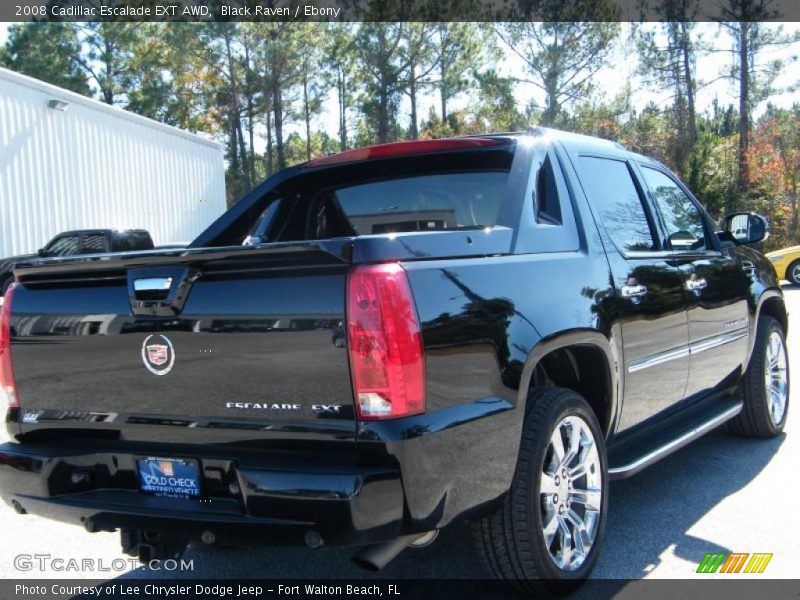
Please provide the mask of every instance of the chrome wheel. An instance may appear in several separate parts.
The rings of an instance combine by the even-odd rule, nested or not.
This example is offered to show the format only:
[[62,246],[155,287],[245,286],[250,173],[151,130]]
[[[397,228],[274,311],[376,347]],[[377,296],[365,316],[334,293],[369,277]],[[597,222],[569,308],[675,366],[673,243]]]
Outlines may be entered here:
[[800,284],[800,261],[791,268],[790,277],[791,281],[796,284]]
[[562,419],[555,428],[550,439],[541,474],[540,497],[543,537],[551,558],[558,568],[568,571],[577,570],[585,561],[597,536],[602,502],[603,485],[600,461],[596,442],[588,424],[579,416],[569,416]]
[[785,346],[782,337],[778,331],[772,331],[768,340],[765,356],[765,385],[768,401],[768,406],[770,417],[774,425],[779,425],[784,419],[788,394],[787,362]]

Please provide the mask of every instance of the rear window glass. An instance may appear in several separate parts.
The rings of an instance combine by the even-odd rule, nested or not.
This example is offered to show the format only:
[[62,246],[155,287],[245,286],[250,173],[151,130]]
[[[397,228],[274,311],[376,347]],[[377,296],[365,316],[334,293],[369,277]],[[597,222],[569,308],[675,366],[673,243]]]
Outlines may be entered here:
[[373,182],[337,189],[334,194],[342,212],[358,235],[400,232],[483,228],[495,225],[504,196],[508,173],[496,171],[435,174]]
[[83,235],[82,252],[85,253],[101,253],[105,251],[106,247],[106,240],[105,235],[101,233],[97,234],[87,234],[89,233]]
[[116,231],[112,233],[112,252],[122,252],[152,249],[154,247],[152,239],[148,232],[144,231]]

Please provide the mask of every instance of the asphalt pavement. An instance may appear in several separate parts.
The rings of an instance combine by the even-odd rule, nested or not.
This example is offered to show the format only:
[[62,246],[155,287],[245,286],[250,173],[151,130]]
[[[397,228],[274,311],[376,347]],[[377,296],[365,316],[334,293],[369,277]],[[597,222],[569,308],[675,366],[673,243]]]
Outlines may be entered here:
[[[800,561],[800,512],[794,506],[800,495],[800,408],[797,387],[792,392],[788,421],[784,434],[770,441],[741,440],[722,427],[632,478],[612,484],[606,535],[593,577],[609,579],[693,578],[698,564],[707,552],[766,552],[774,555],[761,578],[796,578]],[[117,533],[87,534],[82,528],[48,521],[34,516],[18,516],[4,504],[0,508],[0,578],[75,578],[112,579],[120,577],[287,578],[480,578],[489,576],[476,553],[467,524],[444,529],[436,542],[427,548],[407,550],[378,575],[360,570],[350,562],[351,550],[339,548],[272,548],[246,549],[190,547],[183,558],[194,561],[192,573],[155,572],[122,562]],[[800,314],[800,288],[784,287],[791,322],[789,342],[791,372],[800,378],[800,323],[791,317]]]

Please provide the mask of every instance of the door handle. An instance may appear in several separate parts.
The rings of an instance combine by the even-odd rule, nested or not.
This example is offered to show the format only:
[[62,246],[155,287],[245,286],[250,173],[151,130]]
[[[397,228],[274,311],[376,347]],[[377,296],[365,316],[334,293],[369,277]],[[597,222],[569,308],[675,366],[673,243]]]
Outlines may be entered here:
[[146,292],[169,291],[172,285],[173,277],[151,277],[149,278],[138,278],[133,281],[134,290],[137,292]]
[[754,263],[748,260],[742,260],[741,265],[742,269],[746,272],[751,273],[755,270],[755,266]]
[[627,298],[637,298],[643,296],[648,292],[646,286],[637,284],[638,285],[625,285],[621,286],[620,290],[622,297]]
[[706,279],[702,278],[700,279],[691,279],[686,281],[686,289],[689,291],[699,291],[707,287],[707,283]]

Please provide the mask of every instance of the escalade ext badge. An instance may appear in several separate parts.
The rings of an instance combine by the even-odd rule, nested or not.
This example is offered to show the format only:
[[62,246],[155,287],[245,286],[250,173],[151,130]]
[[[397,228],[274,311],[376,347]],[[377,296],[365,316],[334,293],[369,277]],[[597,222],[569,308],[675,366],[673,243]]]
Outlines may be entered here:
[[289,411],[297,411],[301,410],[301,404],[285,403],[277,403],[241,402],[226,402],[225,407],[229,409],[265,410],[266,411],[282,410]]

